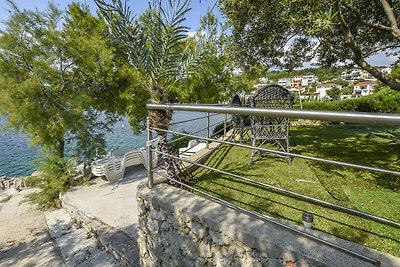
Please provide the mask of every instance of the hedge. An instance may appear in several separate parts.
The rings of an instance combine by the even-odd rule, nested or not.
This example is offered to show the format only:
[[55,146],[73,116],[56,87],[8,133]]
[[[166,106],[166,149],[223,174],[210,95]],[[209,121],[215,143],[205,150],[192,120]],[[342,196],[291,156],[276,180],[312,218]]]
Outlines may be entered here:
[[371,95],[354,99],[350,99],[335,101],[307,102],[303,103],[303,109],[308,110],[326,110],[339,111],[362,112],[368,112],[391,113],[400,113],[400,92],[389,89],[385,89]]

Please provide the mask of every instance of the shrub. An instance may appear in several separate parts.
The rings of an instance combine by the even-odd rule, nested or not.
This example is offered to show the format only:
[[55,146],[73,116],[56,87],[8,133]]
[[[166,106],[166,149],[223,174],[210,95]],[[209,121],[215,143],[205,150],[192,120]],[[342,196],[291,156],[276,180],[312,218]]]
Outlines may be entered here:
[[312,110],[333,110],[338,111],[361,112],[369,112],[392,113],[400,113],[400,92],[396,91],[387,88],[383,90],[371,95],[359,98],[328,102],[309,102],[303,103],[303,109]]
[[64,160],[54,156],[47,156],[41,160],[41,163],[38,170],[40,174],[37,176],[32,176],[26,179],[27,185],[41,189],[40,191],[29,194],[28,199],[39,206],[42,209],[61,208],[61,203],[59,197],[60,193],[64,193],[73,186],[77,185],[81,182],[73,178],[75,177],[71,167]]

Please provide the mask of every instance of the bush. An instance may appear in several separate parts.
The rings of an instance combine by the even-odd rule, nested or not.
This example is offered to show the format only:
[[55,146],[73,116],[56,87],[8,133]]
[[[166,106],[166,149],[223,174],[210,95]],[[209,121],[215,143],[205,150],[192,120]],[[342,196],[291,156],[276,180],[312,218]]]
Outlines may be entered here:
[[67,164],[64,160],[53,156],[48,156],[43,158],[38,171],[41,174],[37,176],[32,176],[26,179],[26,184],[33,187],[40,188],[40,192],[35,192],[28,195],[28,199],[39,206],[42,209],[61,208],[61,202],[59,198],[60,193],[64,193],[73,186],[77,185],[81,182],[73,178],[74,174],[72,171],[72,167]]
[[303,109],[310,110],[331,110],[338,111],[361,112],[369,112],[392,113],[400,113],[400,92],[387,88],[383,90],[371,95],[359,98],[328,102],[307,102],[303,103]]

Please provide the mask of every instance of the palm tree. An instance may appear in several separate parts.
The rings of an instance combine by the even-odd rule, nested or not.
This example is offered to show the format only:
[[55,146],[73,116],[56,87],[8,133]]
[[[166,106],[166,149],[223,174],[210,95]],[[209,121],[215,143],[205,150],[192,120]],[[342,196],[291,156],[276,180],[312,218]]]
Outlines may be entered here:
[[[131,65],[138,71],[146,81],[146,86],[150,94],[150,103],[165,103],[170,102],[171,98],[166,89],[178,80],[188,76],[186,71],[189,65],[196,61],[196,56],[184,51],[182,47],[184,40],[187,36],[188,28],[182,25],[185,20],[185,14],[190,10],[189,5],[189,0],[169,0],[166,6],[163,6],[160,0],[149,1],[149,8],[139,17],[133,16],[126,0],[123,4],[121,0],[112,0],[110,4],[102,0],[95,0],[96,5],[98,6],[101,14],[105,20],[115,41],[120,43],[126,50]],[[151,111],[149,115],[151,127],[167,130],[172,116],[172,111]],[[168,151],[167,146],[166,133],[163,131],[157,131],[160,137],[157,149],[161,151]],[[167,164],[167,172],[170,177],[175,176],[174,168],[172,166],[172,160],[167,157],[163,157]]]

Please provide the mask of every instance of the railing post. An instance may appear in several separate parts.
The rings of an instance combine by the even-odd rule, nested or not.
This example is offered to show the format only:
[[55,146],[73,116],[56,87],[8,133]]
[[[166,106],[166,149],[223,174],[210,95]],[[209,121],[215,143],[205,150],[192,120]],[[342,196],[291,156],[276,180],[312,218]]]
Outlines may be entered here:
[[223,140],[225,140],[227,131],[227,115],[228,117],[227,113],[225,113],[224,120],[224,129]]
[[148,188],[152,188],[154,183],[153,178],[153,167],[152,148],[152,141],[153,137],[152,134],[152,130],[150,126],[150,120],[148,115],[147,120],[147,153],[148,181]]
[[[207,116],[207,121],[206,119],[207,123],[206,129],[207,133],[206,131],[206,137],[209,138],[210,138],[210,114],[208,111]],[[210,141],[206,140],[206,148],[209,149],[209,142]]]

